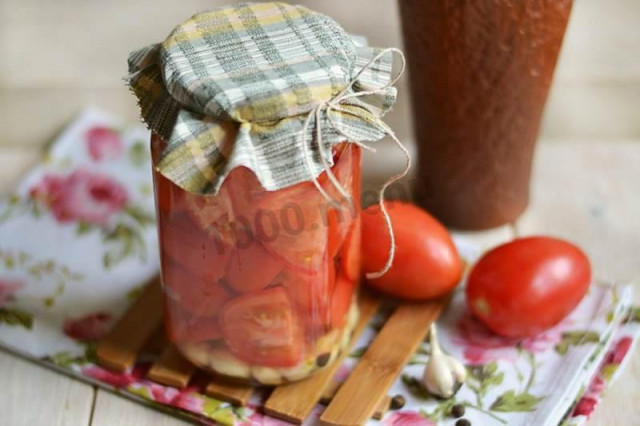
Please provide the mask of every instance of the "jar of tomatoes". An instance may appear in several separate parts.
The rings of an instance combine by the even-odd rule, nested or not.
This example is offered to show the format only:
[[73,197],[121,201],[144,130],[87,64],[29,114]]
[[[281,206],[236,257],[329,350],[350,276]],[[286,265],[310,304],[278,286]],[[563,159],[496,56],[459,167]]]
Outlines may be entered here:
[[350,35],[329,17],[301,6],[267,2],[251,3],[242,2],[198,14],[176,27],[164,41],[130,53],[128,84],[138,100],[143,119],[150,129],[160,248],[161,274],[165,297],[165,321],[168,336],[182,354],[200,368],[235,379],[264,384],[276,384],[301,379],[334,361],[349,343],[357,318],[356,298],[360,269],[361,147],[394,133],[380,120],[396,100],[391,50],[369,47],[364,39]]
[[[357,317],[356,292],[360,271],[360,210],[345,203],[336,206],[328,202],[311,182],[304,182],[276,191],[265,191],[249,168],[232,169],[215,197],[186,192],[158,173],[154,173],[163,282],[165,293],[165,318],[168,335],[185,357],[198,366],[222,375],[269,385],[300,379],[331,363],[347,345]],[[344,142],[336,146],[333,152],[334,165],[331,170],[341,184],[357,201],[361,191],[360,177],[361,163],[360,147]],[[155,134],[150,141],[156,162],[165,142]],[[317,180],[330,193],[332,189],[325,171]]]

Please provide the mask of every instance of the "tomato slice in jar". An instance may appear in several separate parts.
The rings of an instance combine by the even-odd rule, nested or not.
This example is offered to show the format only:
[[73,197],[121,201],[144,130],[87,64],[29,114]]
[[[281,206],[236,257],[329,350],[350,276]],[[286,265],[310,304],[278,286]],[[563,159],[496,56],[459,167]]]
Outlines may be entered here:
[[282,285],[307,328],[305,332],[306,337],[313,338],[322,334],[327,330],[330,323],[329,314],[329,306],[331,302],[331,296],[334,285],[336,274],[334,263],[330,262],[326,270],[319,271],[317,275],[311,275],[300,273],[290,269],[285,269],[276,280],[276,284]]
[[330,324],[332,328],[340,328],[345,325],[346,317],[351,305],[352,299],[356,285],[355,282],[349,279],[345,276],[341,274],[338,274],[331,300],[331,307]]
[[161,248],[164,254],[174,261],[180,264],[194,275],[205,281],[213,284],[218,280],[223,277],[230,252],[229,247],[214,227],[206,231],[201,229],[186,214],[174,215],[169,221],[161,218],[159,235]]
[[221,313],[221,324],[223,336],[230,351],[240,359],[250,364],[274,367],[293,367],[300,361],[302,353],[302,336],[293,307],[283,287],[275,287],[244,295],[232,300],[225,305]]
[[236,167],[228,175],[223,185],[227,190],[233,209],[233,221],[237,221],[243,226],[251,225],[253,223],[258,201],[265,191],[253,171],[245,167]]
[[227,266],[226,281],[230,288],[240,293],[245,293],[257,291],[267,287],[278,275],[284,267],[284,261],[272,255],[264,249],[258,241],[251,241],[247,248],[235,248],[230,256]]
[[273,215],[277,220],[278,229],[268,238],[263,239],[263,244],[266,249],[275,256],[282,258],[292,268],[299,272],[315,275],[322,259],[327,242],[327,228],[326,224],[327,202],[311,183],[303,183],[276,191],[267,193],[261,199],[258,211],[262,211],[261,216]]
[[186,192],[184,196],[187,210],[194,222],[202,229],[206,229],[212,226],[220,226],[229,222],[232,218],[232,209],[231,200],[228,193],[227,187],[224,183],[217,195],[203,195]]
[[169,259],[163,259],[162,266],[162,279],[167,300],[166,303],[174,303],[180,306],[194,316],[208,317],[217,314],[222,306],[230,299],[231,295],[229,291],[219,283],[215,281],[208,281],[197,275],[176,262]]
[[341,268],[348,279],[354,281],[358,281],[361,273],[361,228],[360,221],[358,218],[353,224],[346,239],[345,243],[342,248],[340,255],[341,261]]
[[195,343],[204,341],[220,339],[222,334],[218,319],[218,316],[206,317],[200,317],[192,315],[178,306],[170,306],[165,310],[167,329],[167,334],[170,340],[177,343],[186,342],[191,342]]

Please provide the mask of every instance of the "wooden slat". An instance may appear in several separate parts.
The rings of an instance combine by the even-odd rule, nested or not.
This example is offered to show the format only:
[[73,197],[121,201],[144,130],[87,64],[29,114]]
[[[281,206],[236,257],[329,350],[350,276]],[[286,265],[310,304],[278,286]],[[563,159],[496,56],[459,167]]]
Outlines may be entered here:
[[206,394],[217,399],[241,406],[246,406],[250,397],[254,391],[254,387],[246,384],[237,384],[223,381],[225,379],[215,378],[207,385],[205,392]]
[[0,424],[9,426],[46,425],[56,426],[73,425],[89,425],[94,394],[94,390],[91,386],[17,357],[7,352],[0,350],[0,414]]
[[367,292],[362,292],[358,303],[360,314],[358,321],[354,330],[351,345],[343,351],[336,361],[331,365],[303,381],[280,386],[276,388],[266,402],[264,408],[267,414],[299,425],[307,416],[323,395],[324,389],[331,385],[333,377],[348,354],[352,344],[356,342],[358,338],[380,306],[382,299],[378,296],[374,296]]
[[381,420],[389,409],[391,402],[391,397],[387,395],[386,394],[382,400],[381,400],[372,417],[376,420]]
[[157,280],[148,285],[144,292],[129,310],[125,314],[103,341],[99,345],[97,349],[97,356],[100,364],[113,370],[121,372],[126,370],[133,365],[141,348],[157,328],[162,318],[162,292],[160,284]]
[[169,344],[164,351],[159,359],[153,364],[148,373],[148,378],[158,383],[184,389],[189,383],[193,375],[197,369],[193,364],[184,358],[173,344]]
[[335,396],[338,390],[343,383],[335,380],[331,380],[328,384],[323,391],[320,401],[323,405],[328,405]]
[[447,304],[450,296],[427,302],[402,304],[396,309],[338,392],[321,417],[321,423],[325,425],[355,426],[364,424],[373,415],[404,366],[427,334],[430,324],[436,319]]

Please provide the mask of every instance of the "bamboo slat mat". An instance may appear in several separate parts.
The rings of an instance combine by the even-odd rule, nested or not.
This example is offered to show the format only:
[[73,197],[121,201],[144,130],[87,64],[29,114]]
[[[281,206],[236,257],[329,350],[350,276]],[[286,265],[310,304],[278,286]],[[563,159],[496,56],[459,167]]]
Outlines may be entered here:
[[[389,408],[391,398],[386,394],[403,367],[427,333],[431,323],[436,320],[449,301],[449,296],[440,299],[419,303],[400,303],[388,318],[356,367],[342,384],[334,380],[336,372],[352,348],[345,348],[334,363],[304,380],[273,387],[262,408],[266,414],[297,424],[301,424],[318,402],[328,405],[320,418],[323,425],[362,425],[370,418],[381,419]],[[134,365],[142,349],[162,324],[162,304],[160,284],[154,281],[143,293],[105,338],[99,344],[97,350],[98,360],[102,366],[120,372],[125,371]],[[147,373],[148,379],[161,384],[184,389],[196,374],[202,374],[196,367],[182,357],[176,348],[165,339],[164,348]],[[211,376],[204,392],[209,396],[238,405],[246,405],[255,390],[251,385],[234,383],[217,376]],[[362,332],[382,305],[382,296],[362,291],[358,301],[360,316],[353,332],[352,342],[355,343]]]

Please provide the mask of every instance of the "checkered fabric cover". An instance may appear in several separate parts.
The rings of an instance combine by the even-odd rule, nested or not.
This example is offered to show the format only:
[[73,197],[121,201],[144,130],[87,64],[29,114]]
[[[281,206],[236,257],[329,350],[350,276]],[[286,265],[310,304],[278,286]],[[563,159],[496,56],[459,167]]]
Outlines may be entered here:
[[[157,167],[162,174],[182,188],[199,194],[215,194],[231,169],[242,165],[253,171],[265,189],[275,190],[312,179],[324,170],[320,150],[327,152],[331,145],[345,141],[377,141],[387,133],[380,119],[392,106],[396,98],[396,88],[388,86],[392,76],[392,56],[389,52],[371,62],[383,50],[367,46],[361,38],[350,36],[331,18],[303,7],[279,3],[241,3],[198,14],[176,27],[162,43],[148,46],[130,54],[128,83],[139,102],[143,119],[150,128],[168,142]],[[318,145],[316,126],[320,126],[323,142]],[[367,91],[359,96],[343,96]]]

